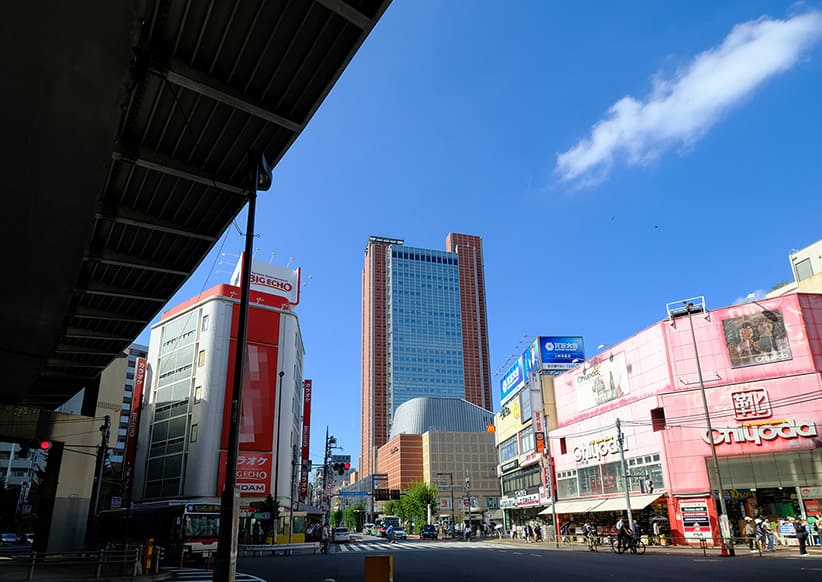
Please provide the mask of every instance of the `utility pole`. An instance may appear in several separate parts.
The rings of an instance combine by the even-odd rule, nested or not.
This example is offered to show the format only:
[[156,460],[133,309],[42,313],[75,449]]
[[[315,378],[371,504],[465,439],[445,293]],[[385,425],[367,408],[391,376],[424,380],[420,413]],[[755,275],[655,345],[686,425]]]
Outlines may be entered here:
[[94,517],[98,516],[101,496],[102,484],[105,461],[108,448],[108,444],[110,436],[111,418],[108,414],[104,419],[104,424],[100,427],[101,435],[101,444],[98,451],[98,465],[97,480],[94,505]]
[[218,582],[233,582],[236,576],[237,541],[240,494],[236,481],[237,463],[239,452],[239,435],[242,410],[242,388],[245,359],[251,271],[257,194],[258,190],[266,191],[270,188],[272,180],[271,170],[262,151],[250,151],[247,156],[249,188],[246,192],[248,203],[244,253],[242,264],[240,285],[241,289],[232,387],[224,486],[221,495],[220,523],[213,581]]
[[293,445],[291,482],[290,483],[289,502],[290,506],[289,529],[289,539],[288,543],[291,544],[293,539],[294,512],[295,510],[294,497],[295,481],[296,469],[298,465],[298,449],[296,445]]
[[[692,317],[693,312],[697,310],[692,302],[685,300],[685,307],[688,317],[697,369],[704,414],[707,427],[707,433],[710,437],[710,446],[718,487],[718,500],[720,508],[720,536],[722,545],[727,549],[729,557],[736,556],[729,524],[726,505],[724,497],[724,491],[714,439],[706,393]],[[697,311],[704,311],[704,299],[703,304]]]
[[626,462],[624,452],[624,436],[621,430],[620,418],[616,419],[617,436],[621,463],[625,481],[625,495],[627,512],[629,527],[633,533],[633,520],[631,506],[630,494],[631,478]]

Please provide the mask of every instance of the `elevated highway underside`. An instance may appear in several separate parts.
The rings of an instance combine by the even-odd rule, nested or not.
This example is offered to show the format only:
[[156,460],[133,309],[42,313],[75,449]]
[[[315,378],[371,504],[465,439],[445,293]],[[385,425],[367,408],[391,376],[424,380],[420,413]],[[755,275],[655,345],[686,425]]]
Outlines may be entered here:
[[245,203],[248,150],[262,150],[274,166],[298,136],[386,8],[389,0],[217,0],[91,0],[82,2],[17,2],[0,21],[0,46],[3,50],[3,167],[0,183],[3,204],[3,251],[5,282],[0,293],[0,402],[52,408],[85,387],[93,400],[100,372],[131,343],[197,267]]

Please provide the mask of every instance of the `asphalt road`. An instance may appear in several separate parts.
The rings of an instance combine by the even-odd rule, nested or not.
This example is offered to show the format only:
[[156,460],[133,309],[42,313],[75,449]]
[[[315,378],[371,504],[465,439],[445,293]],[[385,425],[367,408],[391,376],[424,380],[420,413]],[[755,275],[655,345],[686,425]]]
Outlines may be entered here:
[[383,542],[365,541],[347,548],[335,548],[327,555],[298,555],[287,557],[244,558],[239,561],[239,570],[258,576],[270,582],[321,582],[329,578],[339,582],[363,582],[366,557],[381,554],[393,555],[393,582],[481,582],[494,581],[527,582],[596,580],[645,581],[661,582],[676,581],[794,580],[822,580],[822,553],[805,558],[789,551],[761,556],[754,554],[740,554],[734,558],[712,556],[704,557],[700,552],[685,552],[678,554],[654,553],[651,549],[644,555],[617,555],[608,551],[590,552],[580,549],[554,549],[546,544],[530,545],[488,541],[473,542],[408,540],[391,546]]

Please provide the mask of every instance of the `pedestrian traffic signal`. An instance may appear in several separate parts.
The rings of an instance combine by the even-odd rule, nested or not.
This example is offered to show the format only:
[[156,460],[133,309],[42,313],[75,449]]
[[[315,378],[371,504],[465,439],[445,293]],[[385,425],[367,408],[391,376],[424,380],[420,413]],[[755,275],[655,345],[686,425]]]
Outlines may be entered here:
[[52,442],[47,440],[43,440],[39,442],[39,449],[42,451],[49,451],[52,446]]

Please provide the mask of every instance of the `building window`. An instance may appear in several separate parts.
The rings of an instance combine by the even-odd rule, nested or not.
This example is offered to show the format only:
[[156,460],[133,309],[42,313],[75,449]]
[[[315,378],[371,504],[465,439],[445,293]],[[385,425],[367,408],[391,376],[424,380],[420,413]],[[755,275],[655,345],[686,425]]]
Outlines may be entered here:
[[564,437],[560,437],[560,454],[565,455],[563,454],[567,454],[567,447],[566,438]]
[[205,365],[206,358],[205,355],[205,350],[200,350],[198,356],[198,367],[201,367]]
[[521,449],[522,453],[527,453],[535,449],[535,441],[533,427],[531,426],[526,429],[520,433],[521,439]]
[[801,281],[814,275],[812,264],[809,257],[805,259],[800,261],[795,264],[796,274],[796,280]]
[[517,434],[502,443],[499,448],[500,463],[503,463],[519,455],[519,451],[517,439]]
[[[524,423],[532,418],[532,404],[530,390],[526,389],[521,393],[520,397],[520,401],[521,421]],[[522,450],[528,450],[527,448]]]
[[191,425],[190,436],[190,442],[193,443],[197,442],[198,436],[198,424],[193,424]]
[[194,392],[194,404],[196,404],[200,403],[201,399],[202,391],[202,387],[200,386],[196,386]]
[[202,331],[206,331],[208,330],[209,322],[209,315],[203,315],[202,320],[201,329]]

